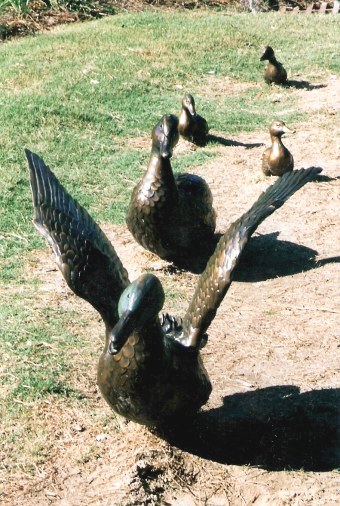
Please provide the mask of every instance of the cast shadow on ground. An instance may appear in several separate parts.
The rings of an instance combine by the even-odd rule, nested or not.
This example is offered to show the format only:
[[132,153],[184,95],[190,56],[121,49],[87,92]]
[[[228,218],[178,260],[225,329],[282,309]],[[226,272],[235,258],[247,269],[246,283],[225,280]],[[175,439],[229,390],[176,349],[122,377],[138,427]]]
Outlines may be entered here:
[[330,182],[340,180],[340,176],[338,176],[332,177],[325,175],[320,174],[316,176],[315,181],[320,182]]
[[207,136],[207,140],[205,144],[205,145],[209,143],[218,143],[225,146],[232,147],[243,147],[247,149],[251,149],[265,145],[262,143],[244,143],[239,141],[228,139],[220,135],[208,134]]
[[301,81],[295,80],[288,80],[284,87],[287,87],[299,89],[303,89],[310,90],[319,89],[327,87],[327,85],[325,84],[311,84],[310,82],[302,80]]
[[340,466],[339,421],[340,389],[313,390],[302,394],[297,386],[284,385],[270,387],[224,397],[222,407],[200,412],[193,421],[181,421],[180,428],[174,429],[162,435],[172,444],[184,450],[204,458],[230,465],[251,465],[274,471],[293,469],[302,469],[316,471],[328,471]]
[[252,237],[235,271],[234,280],[244,282],[257,282],[275,278],[288,276],[319,268],[329,263],[340,263],[340,256],[333,257],[317,260],[318,252],[313,249],[287,241],[278,240],[279,232],[273,232],[273,233]]
[[[310,248],[287,241],[282,241],[278,239],[279,231],[268,234],[253,236],[250,240],[244,251],[233,276],[233,280],[245,282],[257,282],[295,274],[318,268],[329,263],[340,263],[340,256],[325,258],[327,259],[316,260],[318,252]],[[198,258],[186,259],[185,263],[169,264],[163,270],[170,274],[182,270],[187,270],[197,274],[202,273],[210,257],[213,253],[217,243],[222,234],[215,234],[215,239],[214,243],[207,245],[205,254]]]

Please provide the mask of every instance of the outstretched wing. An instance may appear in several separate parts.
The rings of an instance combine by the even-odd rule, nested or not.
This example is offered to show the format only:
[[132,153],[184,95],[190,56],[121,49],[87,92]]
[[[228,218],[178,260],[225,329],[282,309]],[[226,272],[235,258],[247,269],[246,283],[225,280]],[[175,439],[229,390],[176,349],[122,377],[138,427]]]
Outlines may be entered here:
[[215,250],[199,280],[194,294],[183,321],[183,330],[178,340],[185,346],[199,347],[202,338],[215,316],[216,312],[224,297],[232,281],[232,274],[250,237],[263,220],[284,204],[286,200],[305,184],[321,172],[322,168],[311,167],[311,168],[298,170],[287,173],[279,179],[262,194],[249,211],[230,226],[228,230],[220,240]]
[[89,302],[101,315],[107,325],[112,326],[118,321],[117,307],[119,298],[122,292],[129,283],[128,275],[109,240],[84,208],[77,203],[67,192],[41,158],[28,150],[25,151],[29,166],[34,210],[34,224],[40,233],[47,239],[55,254],[57,263],[68,285],[75,294]]

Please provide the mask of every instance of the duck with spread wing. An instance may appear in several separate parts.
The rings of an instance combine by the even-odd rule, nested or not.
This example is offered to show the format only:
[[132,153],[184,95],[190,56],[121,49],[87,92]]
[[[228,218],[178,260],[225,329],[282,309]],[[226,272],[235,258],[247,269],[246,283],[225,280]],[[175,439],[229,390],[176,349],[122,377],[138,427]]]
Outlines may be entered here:
[[165,298],[163,288],[158,278],[151,274],[143,274],[130,284],[128,275],[109,240],[83,207],[70,196],[40,157],[26,149],[29,166],[34,210],[34,223],[39,232],[47,239],[55,254],[57,263],[68,285],[75,294],[89,302],[100,313],[106,328],[105,345],[98,364],[98,384],[104,398],[117,413],[136,422],[150,426],[163,426],[196,413],[208,400],[212,387],[199,351],[206,340],[206,333],[232,281],[232,274],[251,235],[263,220],[281,206],[289,197],[322,170],[316,167],[287,173],[264,192],[250,210],[233,223],[221,239],[200,278],[186,313],[181,320],[163,313],[160,317]]

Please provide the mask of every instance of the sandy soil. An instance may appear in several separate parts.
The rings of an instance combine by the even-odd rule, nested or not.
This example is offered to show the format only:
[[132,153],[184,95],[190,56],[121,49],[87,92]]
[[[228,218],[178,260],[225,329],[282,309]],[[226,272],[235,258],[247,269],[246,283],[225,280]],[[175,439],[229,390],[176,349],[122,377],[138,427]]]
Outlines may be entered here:
[[[340,81],[330,77],[321,88],[291,90],[300,99],[300,108],[308,108],[314,115],[314,121],[299,126],[295,135],[286,138],[285,143],[295,157],[296,167],[323,166],[322,178],[304,187],[259,227],[238,270],[236,277],[209,331],[209,341],[202,354],[213,385],[212,395],[193,427],[168,441],[133,423],[119,420],[100,435],[82,429],[82,420],[72,413],[73,426],[59,427],[63,436],[55,435],[58,445],[43,473],[28,477],[22,476],[9,488],[4,504],[76,506],[81,505],[150,505],[195,506],[253,505],[260,506],[311,505],[326,506],[338,504],[340,488],[339,476],[334,470],[339,464],[339,370],[340,304],[339,199],[340,177],[338,150],[333,137],[339,107]],[[268,143],[268,133],[251,135],[239,135],[218,146],[219,157],[193,171],[205,178],[211,187],[218,216],[218,230],[222,231],[257,199],[258,195],[274,181],[263,178],[260,169],[261,154]],[[145,269],[154,269],[166,287],[175,285],[182,297],[165,305],[167,310],[183,312],[198,275],[178,271],[170,274],[166,264],[137,246],[125,228],[102,224],[133,279]],[[53,258],[46,249],[46,264],[41,265],[38,275],[47,281],[41,289],[57,298],[64,304],[75,304],[85,308],[64,286],[59,272],[53,271]],[[95,365],[91,366],[91,396],[102,411],[110,412],[95,387]],[[74,457],[90,439],[95,448],[95,457],[81,462]],[[94,332],[103,333],[100,321],[94,316],[91,322]],[[190,143],[181,141],[177,151],[194,149]],[[57,418],[57,404],[49,412],[50,419]],[[226,137],[220,132],[211,132],[217,136]]]

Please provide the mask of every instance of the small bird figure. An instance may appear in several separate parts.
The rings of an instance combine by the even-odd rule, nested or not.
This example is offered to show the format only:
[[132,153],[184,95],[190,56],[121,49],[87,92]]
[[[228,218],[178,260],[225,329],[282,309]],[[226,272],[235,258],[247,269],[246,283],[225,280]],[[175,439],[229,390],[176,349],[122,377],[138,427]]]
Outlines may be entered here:
[[206,144],[209,129],[207,121],[201,116],[196,113],[195,104],[195,100],[191,94],[185,94],[182,100],[182,106],[179,115],[179,132],[182,137],[193,142],[195,144],[201,146]]
[[148,167],[143,177],[134,189],[132,195],[126,218],[127,226],[136,241],[146,249],[165,259],[182,266],[200,256],[205,248],[211,246],[216,225],[216,214],[213,208],[213,198],[208,185],[201,177],[191,174],[173,174],[170,160],[173,149],[179,139],[178,128],[178,118],[173,115],[164,115],[152,130],[152,148]]
[[266,176],[281,176],[287,172],[292,171],[294,167],[294,160],[292,155],[282,142],[281,138],[284,133],[295,133],[295,131],[288,128],[283,121],[273,120],[269,129],[272,145],[264,151],[262,159],[262,170]]
[[55,253],[57,264],[71,290],[78,296],[89,302],[100,314],[105,324],[106,336],[103,351],[99,359],[97,381],[103,397],[116,412],[130,420],[149,426],[167,427],[195,414],[208,400],[212,387],[200,354],[200,349],[207,339],[206,333],[232,281],[232,274],[251,235],[263,220],[281,206],[296,191],[320,172],[319,168],[302,169],[285,175],[266,190],[250,210],[233,223],[220,241],[204,272],[199,279],[191,301],[183,319],[164,314],[160,315],[165,299],[164,290],[158,278],[152,274],[143,274],[130,284],[128,275],[109,240],[83,207],[71,197],[39,156],[26,149],[29,167],[34,211],[34,223],[39,232],[46,238]]
[[271,46],[267,46],[264,51],[260,59],[260,61],[268,60],[269,62],[266,67],[264,73],[264,78],[267,84],[271,84],[273,83],[281,85],[287,84],[287,73],[285,69],[281,63],[277,60],[275,56],[274,51]]

